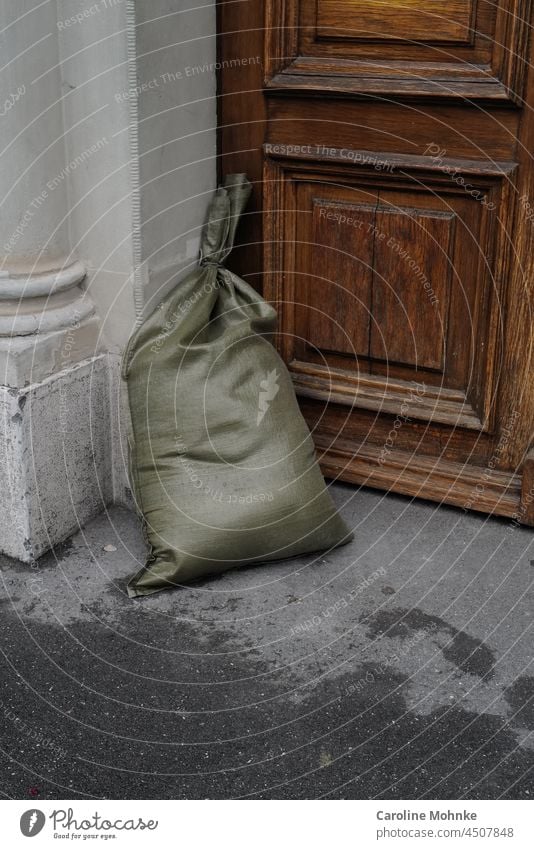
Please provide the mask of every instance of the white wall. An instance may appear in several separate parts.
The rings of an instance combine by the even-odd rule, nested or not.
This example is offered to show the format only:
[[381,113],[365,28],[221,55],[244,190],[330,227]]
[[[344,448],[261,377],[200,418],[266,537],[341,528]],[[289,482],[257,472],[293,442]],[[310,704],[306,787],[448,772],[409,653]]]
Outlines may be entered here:
[[121,402],[120,355],[141,314],[151,310],[197,255],[200,231],[216,180],[215,11],[213,3],[188,9],[182,0],[0,0],[0,45],[4,62],[2,105],[4,136],[0,168],[2,186],[0,320],[0,369],[5,376],[0,388],[1,444],[6,449],[0,468],[2,499],[11,527],[0,531],[0,549],[28,563],[112,500],[128,503],[125,439],[127,416]]
[[200,232],[216,179],[216,78],[213,66],[216,60],[216,19],[214,3],[196,0],[136,0],[137,94],[139,137],[139,164],[141,195],[141,247],[147,291],[147,306],[149,312],[170,287],[183,267],[195,261],[198,254]]

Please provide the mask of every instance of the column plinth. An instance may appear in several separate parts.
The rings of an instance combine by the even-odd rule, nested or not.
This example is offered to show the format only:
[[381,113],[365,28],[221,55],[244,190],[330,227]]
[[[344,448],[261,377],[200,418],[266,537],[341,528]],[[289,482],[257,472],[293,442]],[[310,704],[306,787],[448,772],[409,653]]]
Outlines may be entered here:
[[63,99],[69,95],[63,91],[56,2],[35,4],[34,0],[2,0],[0,7],[0,32],[2,36],[2,70],[0,74],[0,102],[3,106],[0,151],[0,448],[0,509],[5,519],[0,528],[0,551],[28,563],[79,528],[112,499],[109,370],[107,357],[99,352],[100,322],[85,286],[86,270],[70,241],[70,177],[73,165],[67,162]]

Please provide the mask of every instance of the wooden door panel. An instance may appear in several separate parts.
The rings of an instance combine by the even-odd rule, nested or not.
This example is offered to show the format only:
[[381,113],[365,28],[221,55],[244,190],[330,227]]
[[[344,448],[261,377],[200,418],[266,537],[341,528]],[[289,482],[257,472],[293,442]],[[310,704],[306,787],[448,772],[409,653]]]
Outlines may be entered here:
[[373,272],[373,239],[368,236],[375,220],[375,207],[368,204],[350,204],[335,203],[318,197],[312,199],[313,233],[313,243],[303,245],[307,251],[311,250],[310,262],[314,272],[304,280],[307,323],[306,343],[320,351],[337,352],[354,356],[368,356]]
[[456,216],[451,212],[415,209],[400,206],[388,208],[381,206],[376,210],[374,235],[375,253],[372,291],[373,297],[370,343],[370,357],[443,372],[452,265],[452,250]]
[[484,431],[493,428],[493,364],[499,344],[497,323],[491,316],[498,310],[508,269],[496,260],[503,255],[506,238],[498,223],[507,204],[514,167],[496,164],[481,175],[478,163],[465,163],[461,185],[451,183],[450,176],[428,166],[427,175],[411,169],[419,159],[405,157],[400,168],[378,173],[369,165],[334,165],[324,157],[310,163],[309,154],[288,156],[281,152],[266,159],[264,210],[269,233],[265,243],[265,294],[278,305],[281,342],[285,358],[295,375],[297,391],[309,395],[311,383],[316,397],[330,398],[333,388],[340,403],[375,409],[389,397],[395,404],[406,385],[425,385],[426,403],[418,402],[415,417],[437,422],[461,421],[464,427]]
[[492,111],[480,108],[460,112],[457,106],[439,102],[430,109],[413,102],[400,106],[385,98],[366,102],[357,98],[331,98],[322,93],[316,98],[273,96],[269,101],[269,114],[264,141],[267,145],[263,154],[291,153],[291,147],[309,151],[310,158],[322,157],[349,165],[353,156],[355,164],[367,162],[376,165],[376,172],[402,166],[404,155],[420,156],[419,169],[423,170],[432,165],[443,172],[449,167],[452,174],[464,168],[465,160],[478,163],[478,173],[495,171],[495,163],[515,163],[517,156],[517,137],[521,113],[514,109],[496,109]]
[[473,10],[473,0],[401,0],[395,3],[388,0],[317,0],[316,34],[318,38],[327,37],[353,38],[379,40],[399,40],[433,42],[469,42],[471,34],[471,22]]
[[[525,0],[383,0],[298,0],[269,0],[266,7],[266,41],[265,64],[268,86],[273,89],[306,92],[328,91],[349,94],[364,93],[385,94],[389,97],[404,94],[451,99],[464,98],[520,103],[524,78],[523,65],[528,37],[528,21],[525,17]],[[280,21],[287,21],[287,26],[280,26]]]

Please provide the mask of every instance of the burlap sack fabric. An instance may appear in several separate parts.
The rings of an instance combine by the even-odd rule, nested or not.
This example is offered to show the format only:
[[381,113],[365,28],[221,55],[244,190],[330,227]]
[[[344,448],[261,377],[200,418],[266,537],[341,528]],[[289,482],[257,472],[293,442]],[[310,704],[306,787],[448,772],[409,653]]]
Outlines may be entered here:
[[231,251],[239,218],[252,189],[245,175],[230,175],[214,196],[203,235],[200,266],[175,288],[132,337],[124,356],[123,375],[127,385],[132,424],[130,451],[131,483],[151,550],[146,564],[127,584],[130,597],[143,596],[240,565],[279,559],[338,546],[353,537],[334,507],[317,464],[312,439],[298,407],[288,371],[269,340],[276,324],[276,312],[249,285],[221,265]]

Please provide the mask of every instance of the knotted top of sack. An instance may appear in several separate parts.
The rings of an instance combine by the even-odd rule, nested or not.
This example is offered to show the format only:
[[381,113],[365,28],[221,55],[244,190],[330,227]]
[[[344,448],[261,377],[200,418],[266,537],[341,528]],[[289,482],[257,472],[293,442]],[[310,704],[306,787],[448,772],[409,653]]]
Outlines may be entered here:
[[156,307],[148,318],[144,318],[130,338],[122,359],[121,373],[123,378],[127,379],[132,362],[137,353],[145,346],[150,347],[154,339],[162,338],[168,332],[170,324],[177,319],[171,315],[177,310],[173,303],[188,279],[201,279],[203,269],[213,268],[216,274],[223,278],[231,274],[221,267],[232,249],[239,220],[251,194],[252,186],[244,173],[226,175],[223,186],[217,189],[210,204],[206,223],[202,232],[199,267],[194,269],[186,279],[177,284],[176,288]]
[[232,174],[226,176],[223,186],[217,189],[209,208],[207,221],[203,231],[200,250],[200,265],[220,267],[231,252],[239,219],[249,199],[252,187],[245,174]]

